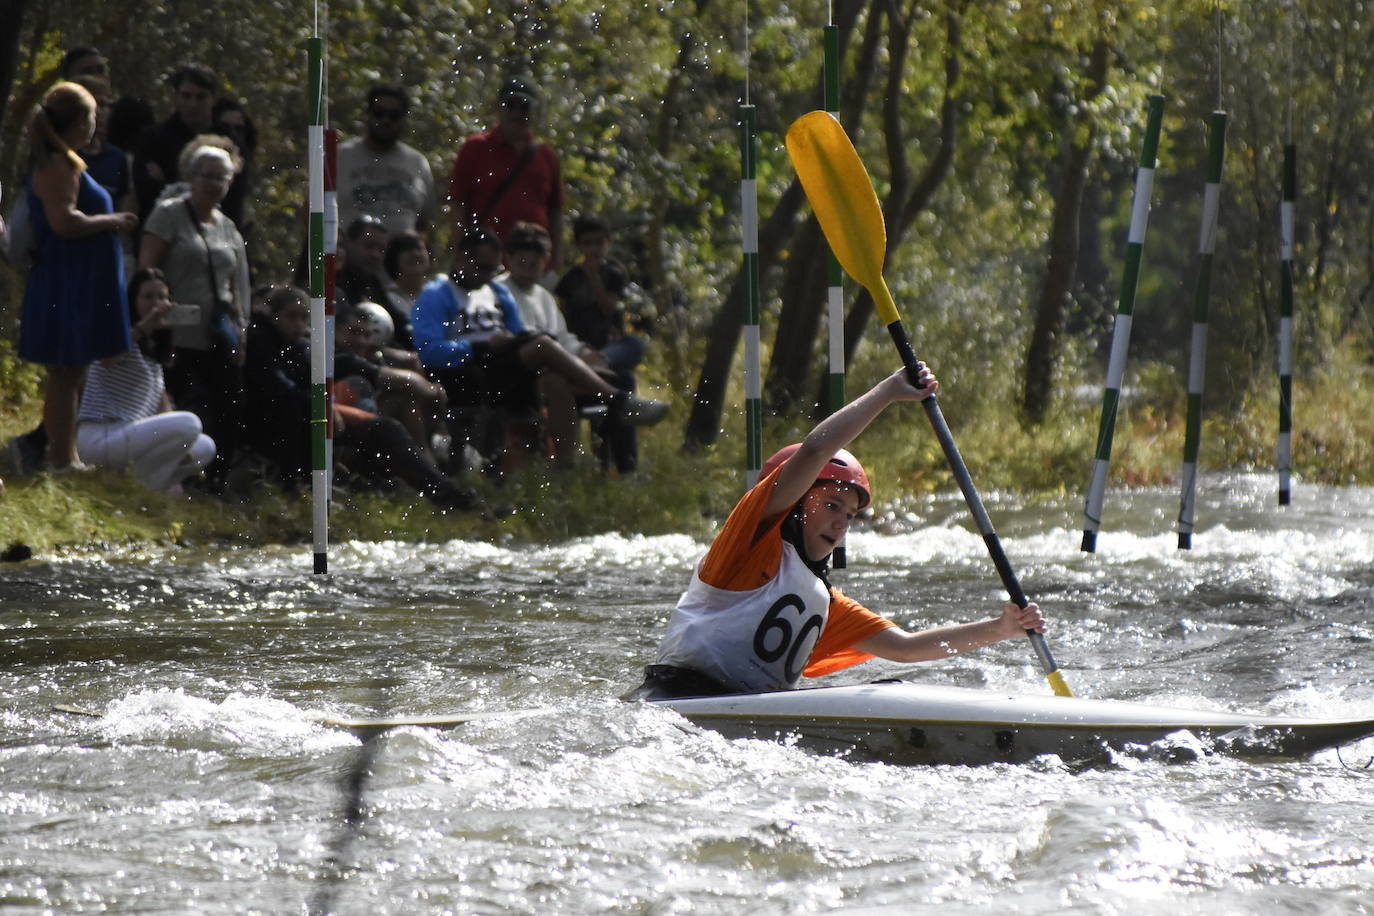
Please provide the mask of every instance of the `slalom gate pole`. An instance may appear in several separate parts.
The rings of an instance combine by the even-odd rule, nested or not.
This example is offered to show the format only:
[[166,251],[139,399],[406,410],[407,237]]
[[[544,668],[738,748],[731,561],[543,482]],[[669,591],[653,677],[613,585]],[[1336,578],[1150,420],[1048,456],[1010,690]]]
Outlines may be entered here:
[[1180,513],[1178,519],[1178,549],[1191,549],[1194,526],[1197,466],[1201,435],[1201,411],[1205,371],[1211,279],[1216,238],[1224,157],[1227,116],[1222,110],[1211,114],[1208,132],[1208,162],[1198,247],[1199,259],[1197,282],[1195,290],[1188,379],[1187,414],[1181,481]]
[[756,184],[756,107],[746,103],[739,107],[741,174],[742,268],[745,273],[747,287],[746,310],[744,326],[746,454],[746,488],[752,488],[759,480],[762,464],[762,393],[757,193]]
[[1145,138],[1138,167],[1119,305],[1115,320],[1095,456],[1085,506],[1085,523],[1081,550],[1094,553],[1100,524],[1115,425],[1130,335],[1152,190],[1164,104],[1164,96],[1153,95],[1148,98]]
[[[828,410],[832,414],[846,403],[846,377],[844,347],[843,269],[827,243]],[[823,74],[825,110],[838,120],[840,108],[840,78],[839,30],[833,23],[833,19],[824,27],[824,70]],[[842,544],[832,552],[832,568],[841,569],[847,566],[847,547]]]
[[1281,235],[1281,275],[1278,356],[1279,398],[1279,426],[1276,459],[1278,475],[1278,503],[1282,506],[1289,505],[1291,500],[1293,331],[1294,301],[1294,241],[1295,219],[1294,208],[1296,181],[1296,148],[1291,138],[1284,148],[1283,169],[1283,198],[1280,209]]
[[325,171],[323,49],[322,39],[316,36],[307,40],[308,82],[308,180],[309,222],[307,258],[311,312],[311,406],[313,553],[313,572],[322,575],[327,572],[329,479],[328,468],[328,431],[329,419],[326,360],[325,217],[324,175]]
[[[828,408],[832,413],[842,407],[846,400],[844,350],[843,270],[827,243],[827,270],[829,397]],[[824,30],[824,84],[825,110],[838,120],[839,116],[839,74],[840,66],[838,26],[827,24]]]
[[335,431],[333,408],[335,401],[335,302],[338,236],[337,160],[338,131],[326,125],[324,132],[325,157],[324,198],[325,364],[326,442],[326,466],[329,497],[332,501],[334,443]]
[[757,151],[756,108],[750,102],[751,39],[748,2],[743,15],[745,81],[743,103],[739,107],[739,146],[741,170],[741,221],[742,267],[746,282],[746,309],[743,330],[746,445],[746,489],[750,489],[760,480],[762,464],[762,383],[760,317],[760,278],[758,244],[758,215],[756,173]]

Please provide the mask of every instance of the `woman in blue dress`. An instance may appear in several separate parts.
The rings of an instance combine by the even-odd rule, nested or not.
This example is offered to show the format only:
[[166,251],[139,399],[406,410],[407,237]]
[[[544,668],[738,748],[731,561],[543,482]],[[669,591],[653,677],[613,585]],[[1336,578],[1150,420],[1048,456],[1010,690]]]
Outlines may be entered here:
[[134,213],[115,213],[109,194],[86,173],[86,165],[76,151],[90,144],[96,125],[96,101],[83,86],[63,81],[47,92],[30,125],[33,167],[28,193],[36,253],[22,306],[19,351],[21,358],[43,364],[46,370],[44,421],[48,436],[48,465],[58,471],[82,467],[76,452],[75,435],[79,389],[87,364],[126,352],[132,346],[119,234],[132,232],[138,224]]

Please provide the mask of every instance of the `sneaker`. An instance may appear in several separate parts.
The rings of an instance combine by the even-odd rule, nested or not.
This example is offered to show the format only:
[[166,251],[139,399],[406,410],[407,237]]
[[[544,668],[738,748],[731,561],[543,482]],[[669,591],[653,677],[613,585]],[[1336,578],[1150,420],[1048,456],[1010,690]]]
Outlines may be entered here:
[[60,475],[72,473],[84,473],[94,471],[96,466],[87,464],[76,458],[72,462],[62,465],[51,467],[51,473],[55,475]]
[[609,411],[630,426],[651,426],[662,420],[669,408],[668,403],[660,400],[642,398],[627,391],[612,400]]

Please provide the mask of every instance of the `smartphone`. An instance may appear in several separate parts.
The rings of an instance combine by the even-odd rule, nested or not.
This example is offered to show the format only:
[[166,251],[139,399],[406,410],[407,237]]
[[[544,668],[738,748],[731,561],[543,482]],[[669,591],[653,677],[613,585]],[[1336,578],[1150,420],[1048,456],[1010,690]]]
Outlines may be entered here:
[[183,326],[192,326],[200,324],[201,306],[193,304],[178,304],[172,306],[167,315],[167,324],[172,327]]

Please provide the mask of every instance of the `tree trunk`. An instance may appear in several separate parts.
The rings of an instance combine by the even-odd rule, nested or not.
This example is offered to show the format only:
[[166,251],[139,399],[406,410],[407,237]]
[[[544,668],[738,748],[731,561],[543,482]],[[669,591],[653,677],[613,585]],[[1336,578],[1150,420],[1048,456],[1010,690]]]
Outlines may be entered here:
[[1109,63],[1109,48],[1104,40],[1099,40],[1092,51],[1088,73],[1092,81],[1090,90],[1079,109],[1086,131],[1071,130],[1061,186],[1055,198],[1046,275],[1036,306],[1034,324],[1025,360],[1022,418],[1029,425],[1038,425],[1043,421],[1052,400],[1055,379],[1062,354],[1061,342],[1077,269],[1082,201],[1097,130],[1087,103],[1100,93],[1105,85]]
[[[821,317],[827,304],[826,257],[828,249],[817,221],[811,216],[800,229],[793,243],[781,291],[782,306],[764,390],[765,399],[775,413],[789,412],[803,396],[816,355]],[[840,117],[850,135],[855,136],[874,77],[885,16],[875,9],[870,15],[851,78],[842,94]],[[812,406],[823,410],[829,401],[824,392]],[[900,70],[900,60],[891,66]]]
[[[685,431],[684,448],[694,450],[714,443],[719,436],[727,386],[747,307],[747,277],[742,269],[736,272],[727,295],[712,319],[707,331],[707,351]],[[792,235],[792,225],[804,199],[804,192],[795,178],[779,200],[768,220],[759,229],[759,258],[761,266],[775,261],[783,244]]]
[[[697,45],[697,29],[684,28],[678,44],[675,66],[664,90],[663,101],[655,126],[653,147],[656,155],[668,160],[676,140],[676,131],[684,90],[694,79],[689,66]],[[671,291],[667,273],[664,236],[668,201],[666,196],[661,195],[656,198],[646,234],[647,266],[657,313],[664,316],[671,307]],[[693,13],[693,21],[700,21],[711,0],[698,0]]]
[[6,23],[5,36],[0,41],[0,132],[3,131],[8,102],[19,63],[19,53],[20,39],[29,0],[0,0],[0,22]]
[[[961,20],[965,3],[957,3],[946,16],[945,88],[941,109],[940,137],[936,151],[910,193],[906,193],[910,168],[906,156],[907,145],[903,137],[901,115],[894,98],[895,88],[889,91],[884,110],[891,186],[882,206],[887,224],[886,256],[891,256],[951,170],[957,142],[959,100],[956,93],[960,76]],[[874,307],[873,299],[867,290],[861,290],[853,302],[845,321],[844,353],[846,367],[850,364]],[[893,74],[900,80],[900,72]]]
[[780,292],[782,305],[763,393],[765,401],[774,413],[789,413],[802,397],[814,357],[823,308],[826,302],[826,256],[828,249],[818,222],[813,214],[804,221],[791,247],[787,269]]
[[[726,297],[713,317],[707,332],[707,350],[684,434],[684,447],[691,451],[713,444],[719,436],[729,378],[741,334],[747,303],[747,278],[742,269],[735,273]],[[799,181],[794,178],[777,202],[772,213],[759,229],[759,273],[765,276],[776,261],[785,243],[792,237],[797,214],[805,198]],[[835,22],[839,30],[840,57],[843,61],[846,44],[864,4],[861,0],[835,3]]]

